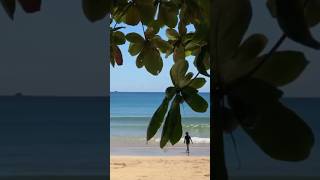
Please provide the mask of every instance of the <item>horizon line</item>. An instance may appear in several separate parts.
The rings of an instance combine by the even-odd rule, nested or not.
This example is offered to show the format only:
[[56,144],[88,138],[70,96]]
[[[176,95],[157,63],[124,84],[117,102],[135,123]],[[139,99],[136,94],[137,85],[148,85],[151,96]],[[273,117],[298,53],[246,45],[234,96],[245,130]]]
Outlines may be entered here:
[[[109,97],[111,93],[164,93],[166,92],[154,91],[111,91],[103,95],[44,95],[26,94],[0,94],[0,97],[92,97],[90,98],[99,97]],[[284,96],[281,98],[320,98],[320,96]],[[211,93],[209,92],[205,92],[201,91],[198,93]]]

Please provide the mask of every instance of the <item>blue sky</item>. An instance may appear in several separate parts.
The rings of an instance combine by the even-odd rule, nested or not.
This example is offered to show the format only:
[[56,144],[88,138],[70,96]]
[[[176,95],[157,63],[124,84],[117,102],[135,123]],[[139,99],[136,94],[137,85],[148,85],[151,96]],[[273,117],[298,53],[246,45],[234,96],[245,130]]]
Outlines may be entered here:
[[106,21],[101,21],[94,23],[89,22],[83,13],[82,8],[81,1],[66,1],[61,7],[61,3],[54,0],[48,0],[43,3],[40,12],[32,14],[27,14],[23,12],[21,6],[17,6],[16,13],[14,21],[10,20],[1,6],[0,9],[0,23],[1,21],[0,46],[1,51],[0,58],[0,83],[1,81],[0,95],[10,95],[20,92],[26,95],[32,95],[43,96],[47,95],[64,96],[105,96],[109,90],[107,66],[109,66],[107,44]]
[[[169,73],[171,67],[173,63],[172,55],[167,58],[163,56],[163,60],[164,64],[162,71],[158,76],[154,76],[147,72],[145,68],[138,69],[135,62],[137,57],[132,57],[128,52],[129,42],[124,45],[120,46],[123,55],[124,63],[122,66],[116,66],[113,68],[110,64],[110,88],[111,92],[113,91],[128,92],[164,92],[167,87],[172,86]],[[142,35],[142,28],[140,24],[134,27],[130,26],[120,30],[126,34],[132,32],[138,33]],[[193,64],[193,58],[195,57],[191,56],[186,59],[189,61],[189,72],[197,72]],[[207,82],[204,87],[199,90],[202,92],[209,92],[209,79],[207,78]],[[163,28],[158,35],[167,40],[165,33],[166,28]],[[122,26],[121,24],[117,26]]]

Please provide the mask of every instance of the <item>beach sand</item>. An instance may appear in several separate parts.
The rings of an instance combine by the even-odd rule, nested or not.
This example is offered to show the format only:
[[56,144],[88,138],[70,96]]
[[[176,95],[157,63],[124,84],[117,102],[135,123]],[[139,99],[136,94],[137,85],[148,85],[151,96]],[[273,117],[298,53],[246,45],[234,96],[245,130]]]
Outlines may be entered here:
[[210,180],[210,161],[209,157],[195,156],[151,156],[111,156],[111,165],[110,163],[111,179],[114,180],[154,180],[183,180],[187,179],[198,180]]

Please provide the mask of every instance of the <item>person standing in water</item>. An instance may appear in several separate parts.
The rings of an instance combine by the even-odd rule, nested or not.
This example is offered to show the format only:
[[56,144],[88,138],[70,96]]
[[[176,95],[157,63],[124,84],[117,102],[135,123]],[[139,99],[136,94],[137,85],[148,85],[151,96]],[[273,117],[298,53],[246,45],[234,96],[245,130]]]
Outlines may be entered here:
[[184,143],[185,143],[187,147],[187,151],[186,151],[189,155],[190,150],[189,152],[189,148],[190,140],[193,145],[193,142],[191,138],[192,137],[190,137],[188,132],[184,133],[186,134],[184,139]]

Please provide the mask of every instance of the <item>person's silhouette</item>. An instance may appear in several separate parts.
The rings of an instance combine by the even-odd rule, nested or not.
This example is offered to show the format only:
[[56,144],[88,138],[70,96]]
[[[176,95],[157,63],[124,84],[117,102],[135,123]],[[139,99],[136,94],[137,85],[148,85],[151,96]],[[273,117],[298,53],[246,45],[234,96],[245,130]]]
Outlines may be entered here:
[[189,155],[190,150],[189,152],[189,147],[190,141],[193,145],[193,142],[191,138],[192,137],[190,137],[188,132],[184,133],[186,134],[184,139],[184,143],[185,143],[187,147],[187,151],[186,151]]

